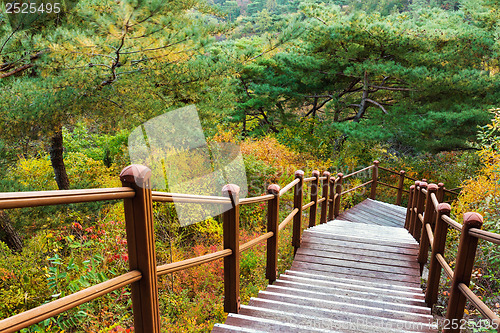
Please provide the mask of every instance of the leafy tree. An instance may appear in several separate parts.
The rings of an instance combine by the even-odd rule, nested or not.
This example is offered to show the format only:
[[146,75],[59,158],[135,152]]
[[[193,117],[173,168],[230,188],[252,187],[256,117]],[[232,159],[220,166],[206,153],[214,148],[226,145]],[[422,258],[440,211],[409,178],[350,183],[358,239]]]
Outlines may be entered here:
[[465,20],[463,12],[447,12],[439,9],[423,10],[415,15],[401,14],[385,16],[356,12],[346,15],[338,7],[311,5],[303,9],[311,19],[306,22],[308,33],[295,43],[272,57],[262,58],[246,67],[241,74],[241,98],[239,119],[246,121],[253,118],[254,129],[259,132],[268,130],[278,132],[288,126],[303,126],[306,119],[310,118],[311,134],[315,131],[324,139],[328,138],[332,147],[339,143],[337,135],[386,140],[422,149],[435,150],[468,148],[467,140],[474,139],[476,125],[486,123],[490,116],[482,110],[499,101],[500,84],[493,68],[497,68],[495,36],[477,25]]
[[[3,139],[10,142],[41,140],[48,148],[59,189],[69,189],[69,181],[65,169],[63,157],[63,126],[70,126],[82,118],[89,120],[93,127],[106,131],[132,125],[161,112],[175,103],[192,103],[200,97],[188,94],[197,89],[197,84],[208,71],[196,72],[203,60],[203,46],[208,43],[210,34],[215,33],[212,22],[203,14],[211,10],[195,0],[168,2],[157,0],[145,2],[84,0],[54,20],[50,17],[43,18],[43,24],[27,26],[22,30],[11,24],[3,17],[0,38],[0,88],[0,119],[6,125],[0,134]],[[193,61],[193,68],[186,65],[187,61]]]

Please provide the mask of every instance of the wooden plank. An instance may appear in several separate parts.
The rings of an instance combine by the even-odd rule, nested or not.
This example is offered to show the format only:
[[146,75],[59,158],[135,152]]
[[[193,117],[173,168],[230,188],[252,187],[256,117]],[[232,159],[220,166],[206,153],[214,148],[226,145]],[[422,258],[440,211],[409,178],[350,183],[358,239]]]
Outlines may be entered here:
[[316,257],[322,258],[344,260],[359,262],[370,263],[376,262],[377,264],[392,267],[407,267],[415,269],[419,269],[420,266],[416,260],[412,261],[413,260],[391,259],[368,256],[363,254],[348,252],[324,251],[320,251],[308,248],[301,247],[298,251],[297,255]]
[[[227,318],[226,324],[239,327],[250,327],[256,330],[261,330],[265,332],[290,333],[317,332],[328,332],[327,330],[323,330],[305,326],[301,325],[281,322],[264,318],[260,318],[230,313]],[[332,333],[336,333],[333,330]],[[291,317],[291,322],[293,319]]]
[[360,249],[370,251],[375,251],[389,253],[408,255],[418,255],[418,250],[401,247],[397,247],[384,245],[367,243],[355,241],[350,241],[347,237],[332,235],[328,238],[319,237],[315,237],[315,235],[304,232],[303,236],[302,241],[304,245],[308,243],[322,245],[326,246],[343,247],[355,249]]
[[374,207],[373,209],[369,208],[358,205],[349,209],[349,213],[359,216],[370,221],[375,221],[380,224],[385,225],[396,227],[403,227],[404,223],[404,218],[392,216],[388,215],[376,210]]
[[[395,326],[397,326],[397,321],[390,321],[386,319],[381,319],[386,325],[375,325],[372,321],[377,318],[366,316],[362,316],[363,320],[355,321],[345,316],[338,316],[330,312],[330,316],[326,316],[326,310],[319,308],[310,307],[306,309],[306,313],[302,313],[302,308],[291,306],[285,303],[276,302],[272,303],[267,300],[259,299],[254,305],[244,306],[241,311],[246,315],[280,321],[288,322],[293,321],[304,326],[327,330],[329,332],[333,332],[338,331],[351,333],[356,332],[371,332],[390,333],[403,332]],[[274,307],[264,306],[260,306],[261,303],[266,305],[265,301],[275,306]],[[315,314],[319,312],[319,316]]]
[[247,333],[266,333],[266,331],[256,330],[248,328],[234,326],[223,324],[215,324],[212,330],[210,331],[213,333],[238,333],[242,332]]
[[373,200],[368,198],[368,199],[364,201],[368,201],[366,202],[371,203],[373,202],[378,204],[382,206],[385,206],[391,209],[399,212],[404,215],[406,214],[407,208],[408,207],[405,207],[388,203],[381,201]]
[[318,274],[315,272],[307,272],[294,270],[290,269],[285,272],[285,275],[288,276],[306,278],[316,280],[319,282],[340,283],[349,285],[349,289],[363,287],[385,289],[390,290],[391,292],[418,293],[422,294],[422,288],[421,290],[420,285],[416,287],[415,286],[403,285],[399,283],[394,283],[394,284],[390,281],[379,281],[381,280],[370,281],[356,277],[351,276],[349,277],[336,276],[332,276],[325,274]]
[[330,266],[336,266],[369,271],[380,272],[384,272],[393,274],[413,276],[420,277],[419,269],[408,267],[403,267],[387,266],[382,264],[376,263],[370,263],[352,260],[342,259],[335,259],[329,258],[304,255],[297,253],[295,257],[294,262],[302,262],[318,264]]
[[376,225],[382,226],[382,224],[383,223],[372,220],[368,220],[365,218],[361,216],[353,214],[353,213],[348,211],[344,211],[337,217],[340,219],[357,223]]
[[393,207],[385,205],[384,203],[372,201],[373,200],[366,200],[356,206],[358,206],[364,209],[371,209],[391,217],[404,220],[406,217],[406,209],[403,211],[395,209]]
[[420,277],[416,276],[390,273],[371,270],[367,270],[353,267],[333,266],[324,265],[323,264],[297,261],[294,261],[291,268],[294,270],[313,272],[317,274],[325,274],[338,275],[344,277],[354,276],[361,281],[366,279],[379,281],[384,280],[391,283],[407,285],[415,287],[420,286]]
[[345,225],[336,225],[332,223],[327,225],[320,225],[313,228],[307,229],[314,232],[316,231],[329,233],[333,234],[352,235],[357,235],[355,236],[370,238],[392,242],[414,244],[414,245],[419,244],[408,233],[395,235],[385,230],[378,230],[380,231],[366,229],[362,229],[358,227],[359,223],[351,223],[351,226]]
[[359,216],[369,221],[375,221],[385,226],[403,227],[404,219],[395,217],[387,216],[379,212],[375,211],[369,211],[360,207],[356,207],[350,208],[349,213]]
[[399,233],[404,235],[409,233],[406,229],[402,227],[382,226],[363,223],[358,223],[350,221],[348,221],[337,218],[337,219],[331,221],[326,224],[327,225],[344,225],[357,228],[368,230],[375,230],[377,231],[384,230],[388,231],[392,233]]
[[[265,291],[260,291],[258,298],[273,300],[286,303],[290,303],[302,306],[311,306],[323,308],[335,312],[345,312],[353,314],[363,314],[369,316],[383,318],[426,323],[432,321],[433,317],[429,314],[420,314],[394,310],[390,310],[383,308],[375,308],[361,305],[351,304],[340,302],[322,300],[319,302],[316,300],[298,296],[273,293]],[[356,316],[352,316],[354,319]]]
[[406,293],[384,289],[379,289],[366,287],[362,288],[354,288],[357,286],[339,283],[329,283],[325,281],[321,281],[310,279],[305,279],[298,277],[283,275],[272,285],[281,286],[285,286],[308,290],[311,290],[326,293],[333,295],[339,294],[344,295],[350,295],[356,297],[362,297],[375,300],[414,305],[425,306],[424,294],[420,294]]
[[403,248],[414,249],[418,249],[418,245],[414,244],[409,244],[401,242],[392,242],[371,238],[363,237],[355,235],[351,235],[339,233],[329,233],[321,231],[316,231],[313,229],[308,229],[304,231],[304,235],[307,234],[311,234],[313,237],[325,239],[338,239],[360,243],[377,245],[386,246],[391,246]]
[[409,261],[413,262],[417,262],[417,256],[414,254],[410,255],[406,254],[401,254],[378,251],[367,250],[359,248],[351,247],[334,247],[323,244],[317,243],[304,242],[301,247],[301,250],[307,250],[320,252],[325,255],[323,256],[327,256],[331,253],[348,254],[354,254],[367,257],[371,260],[377,260],[378,258],[392,260],[399,262],[405,262]]
[[355,305],[362,305],[370,307],[401,311],[422,314],[430,314],[430,308],[426,307],[425,304],[406,304],[401,302],[397,303],[387,300],[383,301],[379,299],[371,299],[353,296],[353,295],[332,294],[321,291],[315,291],[311,289],[307,290],[288,286],[273,285],[268,286],[266,289],[267,292],[270,292],[307,298],[321,301],[326,300],[324,301],[342,302]]

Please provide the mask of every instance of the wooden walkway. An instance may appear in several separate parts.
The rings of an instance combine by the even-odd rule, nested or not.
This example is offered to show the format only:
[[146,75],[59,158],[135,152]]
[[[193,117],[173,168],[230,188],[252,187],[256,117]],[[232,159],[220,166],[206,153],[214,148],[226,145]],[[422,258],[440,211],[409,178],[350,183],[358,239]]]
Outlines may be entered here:
[[405,208],[368,199],[340,215],[336,220],[304,230],[301,246],[297,252],[291,268],[246,305],[242,305],[239,314],[229,314],[225,324],[216,324],[212,332],[356,332],[436,332],[432,325],[433,318],[430,309],[425,305],[420,283],[419,266],[417,262],[418,244],[403,227],[406,212]]

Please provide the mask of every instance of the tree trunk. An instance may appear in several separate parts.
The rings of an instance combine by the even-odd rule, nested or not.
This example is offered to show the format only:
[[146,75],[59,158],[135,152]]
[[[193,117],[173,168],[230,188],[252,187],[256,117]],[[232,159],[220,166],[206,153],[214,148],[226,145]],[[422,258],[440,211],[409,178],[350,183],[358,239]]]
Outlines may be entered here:
[[7,245],[11,250],[18,252],[22,251],[23,245],[22,240],[18,233],[12,226],[12,224],[7,214],[2,210],[0,210],[0,230],[6,235],[2,239]]
[[55,134],[51,137],[50,155],[51,161],[55,176],[56,181],[59,189],[61,190],[65,190],[69,189],[69,180],[66,171],[63,156],[63,144],[62,127],[59,127]]
[[363,93],[361,101],[359,105],[359,109],[358,112],[354,118],[355,123],[360,121],[360,120],[364,115],[368,106],[367,101],[369,93],[368,73],[365,71],[364,77],[363,88]]

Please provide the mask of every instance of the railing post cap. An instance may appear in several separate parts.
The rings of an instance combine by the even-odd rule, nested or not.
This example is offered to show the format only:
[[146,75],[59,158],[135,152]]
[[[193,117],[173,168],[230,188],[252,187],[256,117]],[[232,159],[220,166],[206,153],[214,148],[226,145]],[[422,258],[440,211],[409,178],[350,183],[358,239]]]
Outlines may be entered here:
[[238,185],[232,184],[227,184],[223,186],[222,191],[224,193],[239,194],[240,190],[240,188]]
[[415,187],[418,187],[419,186],[421,182],[417,180],[416,182],[415,180]]
[[428,185],[427,189],[432,192],[435,191],[439,190],[438,189],[438,185],[437,185],[433,183],[432,183]]
[[280,190],[280,186],[277,184],[272,184],[268,186],[267,190],[269,194],[278,194]]
[[402,175],[404,175],[406,173],[405,170],[400,170],[399,174],[400,173]]
[[470,227],[474,227],[479,228],[482,226],[483,222],[483,216],[480,214],[476,212],[465,212],[463,216],[464,224]]
[[420,182],[419,186],[421,187],[419,188],[425,188],[423,189],[427,188],[428,185],[427,182],[423,182],[425,181],[421,182]]
[[427,179],[423,178],[422,181],[423,182],[427,183]]
[[416,186],[415,185],[411,185],[410,188],[410,190],[414,190]]
[[323,176],[329,177],[331,174],[330,172],[326,171],[324,171],[323,174]]
[[126,167],[121,171],[120,175],[120,179],[122,182],[133,183],[137,183],[139,184],[150,178],[151,174],[151,170],[147,167],[143,165],[137,164],[133,164]]
[[378,166],[380,163],[378,160],[374,160],[373,163],[373,164]]
[[303,170],[296,170],[294,174],[295,178],[303,178],[305,173],[304,172]]
[[339,178],[343,178],[344,174],[343,176],[343,173],[338,173],[337,176]]
[[319,178],[320,174],[321,173],[317,170],[313,170],[315,171],[312,171],[312,176],[318,178]]
[[439,205],[438,203],[437,210],[438,212],[444,214],[449,214],[451,211],[451,206],[447,203],[440,203]]
[[444,187],[444,183],[440,182],[439,184],[438,182],[438,187],[441,187],[439,188]]

